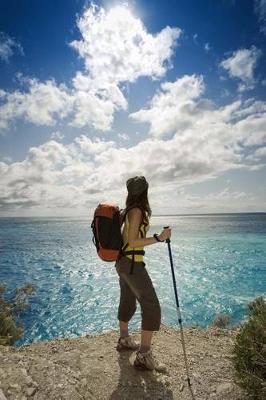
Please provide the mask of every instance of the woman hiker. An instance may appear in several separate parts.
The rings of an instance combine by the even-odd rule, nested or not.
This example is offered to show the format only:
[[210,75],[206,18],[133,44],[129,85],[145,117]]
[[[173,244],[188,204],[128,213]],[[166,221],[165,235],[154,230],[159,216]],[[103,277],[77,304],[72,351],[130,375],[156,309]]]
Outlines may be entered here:
[[[161,311],[160,304],[151,280],[143,261],[144,252],[143,247],[156,243],[162,242],[171,237],[171,228],[164,229],[159,235],[155,234],[151,237],[145,237],[150,226],[149,219],[151,215],[151,211],[148,199],[148,183],[144,176],[137,176],[127,180],[126,184],[128,193],[126,201],[126,207],[123,211],[121,217],[124,221],[123,236],[123,249],[115,265],[119,277],[120,293],[120,300],[118,312],[118,318],[120,326],[120,337],[117,344],[117,351],[128,350],[137,350],[134,365],[137,369],[142,369],[162,371],[165,370],[165,366],[157,362],[152,354],[151,347],[152,336],[154,331],[159,331],[161,320]],[[129,334],[128,329],[128,323],[133,316],[136,310],[136,299],[140,303],[142,319],[141,332],[141,344],[136,343]]]

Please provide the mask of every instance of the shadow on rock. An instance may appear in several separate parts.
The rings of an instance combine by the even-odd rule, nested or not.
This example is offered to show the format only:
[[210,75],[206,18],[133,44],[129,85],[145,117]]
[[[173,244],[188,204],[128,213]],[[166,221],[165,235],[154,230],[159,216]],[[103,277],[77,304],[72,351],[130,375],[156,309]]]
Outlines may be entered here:
[[173,395],[172,391],[169,387],[168,376],[165,374],[158,373],[154,371],[140,371],[134,368],[133,363],[135,357],[135,353],[130,351],[118,353],[118,362],[120,369],[120,374],[117,386],[108,399],[113,400],[146,400],[150,399],[155,400],[169,400],[173,399]]

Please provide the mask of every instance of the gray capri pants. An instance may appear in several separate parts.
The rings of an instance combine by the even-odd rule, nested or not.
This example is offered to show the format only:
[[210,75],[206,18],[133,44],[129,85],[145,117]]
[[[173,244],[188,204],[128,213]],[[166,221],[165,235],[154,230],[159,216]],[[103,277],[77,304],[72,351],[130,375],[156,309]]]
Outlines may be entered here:
[[161,307],[151,280],[145,266],[145,262],[140,262],[134,261],[134,273],[130,275],[131,261],[127,256],[123,256],[118,260],[116,261],[115,266],[117,272],[119,276],[120,294],[120,300],[117,318],[121,321],[128,322],[133,316],[137,308],[136,301],[137,299],[141,308],[142,322],[141,329],[149,331],[158,331],[161,323]]

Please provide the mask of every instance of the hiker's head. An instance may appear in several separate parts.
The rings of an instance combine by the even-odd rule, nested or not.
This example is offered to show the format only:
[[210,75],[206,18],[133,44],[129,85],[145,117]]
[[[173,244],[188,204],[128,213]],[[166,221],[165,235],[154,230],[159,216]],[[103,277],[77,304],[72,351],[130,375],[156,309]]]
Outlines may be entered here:
[[130,207],[133,205],[137,205],[141,207],[144,211],[147,211],[148,215],[151,216],[151,211],[148,199],[148,189],[149,185],[144,176],[134,176],[136,177],[129,178],[126,183],[126,185],[128,193],[126,201],[126,207]]
[[134,196],[139,196],[145,192],[145,190],[147,190],[149,185],[144,176],[134,176],[136,177],[129,178],[126,183],[128,193]]

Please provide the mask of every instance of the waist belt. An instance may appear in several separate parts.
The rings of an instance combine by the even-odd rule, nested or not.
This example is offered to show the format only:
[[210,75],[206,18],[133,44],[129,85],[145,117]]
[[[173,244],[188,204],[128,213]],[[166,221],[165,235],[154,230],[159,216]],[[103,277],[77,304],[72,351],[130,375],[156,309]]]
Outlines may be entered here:
[[129,250],[125,251],[125,250],[128,245],[128,243],[126,243],[121,250],[121,255],[130,255],[134,256],[132,258],[131,265],[130,274],[133,274],[134,265],[135,259],[135,255],[145,255],[145,251],[143,250]]
[[145,251],[143,250],[130,250],[126,251],[123,251],[123,254],[126,255],[134,255],[132,256],[137,255],[145,255]]

